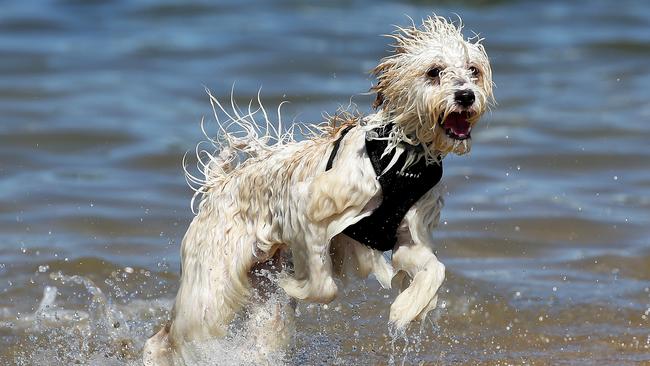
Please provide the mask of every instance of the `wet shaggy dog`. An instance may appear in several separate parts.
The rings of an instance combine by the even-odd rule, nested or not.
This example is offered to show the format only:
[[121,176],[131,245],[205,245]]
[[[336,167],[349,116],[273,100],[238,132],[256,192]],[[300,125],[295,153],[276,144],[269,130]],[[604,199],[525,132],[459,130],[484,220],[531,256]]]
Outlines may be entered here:
[[[158,365],[191,363],[197,359],[195,345],[212,338],[224,336],[235,314],[251,300],[251,274],[253,269],[287,255],[292,265],[276,274],[277,284],[291,298],[309,302],[328,303],[338,295],[336,279],[355,273],[363,278],[372,273],[384,287],[397,286],[402,290],[390,307],[389,323],[400,330],[412,321],[422,319],[436,306],[437,292],[445,277],[445,267],[433,253],[432,231],[437,224],[442,203],[441,192],[442,159],[449,153],[464,154],[470,150],[472,129],[492,102],[492,77],[488,57],[478,38],[464,39],[460,26],[435,15],[424,20],[420,26],[399,27],[390,37],[395,41],[393,54],[383,59],[373,72],[377,79],[375,113],[366,116],[340,115],[319,126],[310,138],[295,142],[292,131],[284,133],[280,123],[273,125],[261,104],[253,111],[250,103],[246,114],[233,102],[227,109],[210,95],[213,108],[229,120],[222,123],[214,152],[202,156],[198,211],[182,242],[182,276],[170,323],[146,342],[144,353],[145,364]],[[278,314],[268,316],[268,327],[288,329],[290,307],[277,306]],[[390,251],[390,263],[382,253]]]

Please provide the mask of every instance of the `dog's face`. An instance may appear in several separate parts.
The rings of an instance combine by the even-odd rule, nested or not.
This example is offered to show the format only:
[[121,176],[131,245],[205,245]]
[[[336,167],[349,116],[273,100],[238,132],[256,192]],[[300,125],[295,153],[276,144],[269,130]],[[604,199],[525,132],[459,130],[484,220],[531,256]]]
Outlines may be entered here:
[[396,40],[394,54],[386,58],[373,70],[379,82],[373,89],[378,93],[375,107],[381,106],[382,112],[402,129],[405,138],[425,144],[432,152],[445,154],[451,152],[462,155],[470,150],[472,129],[493,100],[491,69],[487,55],[479,40],[472,42],[464,39],[460,28],[440,17],[427,18],[421,27],[398,28],[399,33],[389,36]]

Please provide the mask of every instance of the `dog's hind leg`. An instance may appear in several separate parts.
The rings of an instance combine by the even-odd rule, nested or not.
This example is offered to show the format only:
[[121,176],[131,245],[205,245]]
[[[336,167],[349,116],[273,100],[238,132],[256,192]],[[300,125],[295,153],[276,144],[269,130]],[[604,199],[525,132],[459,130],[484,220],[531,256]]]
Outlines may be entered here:
[[230,212],[222,213],[216,210],[211,212],[205,208],[195,217],[184,237],[181,249],[182,271],[180,285],[172,312],[172,319],[169,334],[169,340],[174,345],[195,341],[200,341],[225,336],[231,321],[239,309],[248,303],[250,295],[250,284],[248,274],[255,263],[254,247],[257,238],[246,233],[246,223],[236,216],[231,220],[222,220],[221,217],[230,215]]
[[157,333],[146,341],[143,351],[143,366],[171,366],[172,362],[170,357],[172,352],[172,349],[168,339],[169,335],[169,326],[166,326]]
[[329,253],[329,242],[322,239],[324,235],[305,234],[305,241],[306,245],[299,244],[291,247],[293,258],[294,272],[294,276],[284,275],[280,280],[280,285],[286,292],[290,296],[297,299],[313,302],[324,303],[329,303],[335,298],[338,290],[334,281],[332,263]]
[[252,300],[247,310],[248,318],[246,325],[246,332],[253,338],[259,360],[255,364],[271,364],[269,360],[279,356],[289,345],[295,332],[295,310],[296,302],[278,287],[276,276],[283,270],[290,266],[290,254],[285,246],[276,251],[270,260],[255,265],[249,275],[253,289]]
[[287,294],[280,290],[272,294],[262,302],[253,301],[247,310],[248,318],[243,329],[244,329],[248,337],[253,343],[255,347],[254,357],[258,359],[253,363],[258,365],[274,364],[268,360],[280,358],[289,346],[295,333],[295,300],[291,299]]

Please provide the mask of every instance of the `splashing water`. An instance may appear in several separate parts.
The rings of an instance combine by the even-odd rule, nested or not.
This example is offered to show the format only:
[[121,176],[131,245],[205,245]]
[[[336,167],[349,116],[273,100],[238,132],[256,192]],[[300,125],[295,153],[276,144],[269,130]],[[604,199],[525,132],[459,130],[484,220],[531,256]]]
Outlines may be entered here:
[[[94,281],[82,275],[67,275],[60,271],[49,274],[49,280],[58,286],[44,285],[42,299],[33,313],[22,314],[3,309],[0,313],[0,325],[19,335],[25,347],[15,352],[14,363],[18,365],[60,365],[81,364],[104,365],[141,365],[141,352],[145,341],[167,321],[172,303],[171,299],[155,299],[151,300],[131,299],[121,304],[118,298],[127,298],[133,295],[116,286],[115,279],[120,273],[103,282],[117,288],[111,289],[120,296],[114,299],[106,295]],[[260,363],[278,365],[285,364],[286,353],[276,346],[291,344],[294,331],[293,317],[286,317],[287,311],[276,311],[281,307],[290,304],[284,293],[272,293],[264,302],[251,304],[236,318],[231,327],[230,335],[225,338],[192,344],[193,350],[190,357],[184,360],[190,364],[205,365],[256,365]],[[133,269],[127,268],[122,275],[133,273]],[[61,294],[72,294],[67,297]],[[81,305],[77,304],[81,297]]]
[[[20,333],[30,346],[24,351],[16,351],[15,362],[19,365],[46,364],[50,365],[85,364],[111,365],[116,364],[130,364],[139,359],[139,353],[147,336],[153,332],[154,320],[167,317],[167,310],[170,305],[170,301],[160,300],[150,301],[134,300],[125,305],[114,304],[93,281],[83,276],[75,275],[66,275],[61,272],[50,273],[50,279],[60,285],[62,290],[82,286],[88,301],[80,307],[75,309],[72,301],[62,302],[56,300],[61,291],[56,286],[44,286],[42,301],[33,313],[25,315],[16,315],[14,321],[5,321],[5,325]],[[81,297],[84,293],[76,293],[76,297]]]

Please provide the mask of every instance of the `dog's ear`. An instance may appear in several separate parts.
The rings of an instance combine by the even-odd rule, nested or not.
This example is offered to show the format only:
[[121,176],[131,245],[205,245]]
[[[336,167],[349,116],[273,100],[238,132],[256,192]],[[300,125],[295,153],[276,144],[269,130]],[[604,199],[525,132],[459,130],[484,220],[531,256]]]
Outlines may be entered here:
[[[378,91],[377,92],[376,97],[374,102],[373,103],[372,107],[376,110],[378,108],[383,104],[384,100],[384,96],[382,92]],[[374,87],[373,89],[375,89]]]
[[389,58],[384,58],[382,62],[373,69],[370,73],[378,79],[377,84],[371,87],[370,91],[376,92],[376,97],[373,103],[372,108],[376,109],[383,105],[385,100],[384,89],[386,85],[386,80],[385,72],[390,69],[393,65],[393,61]]

